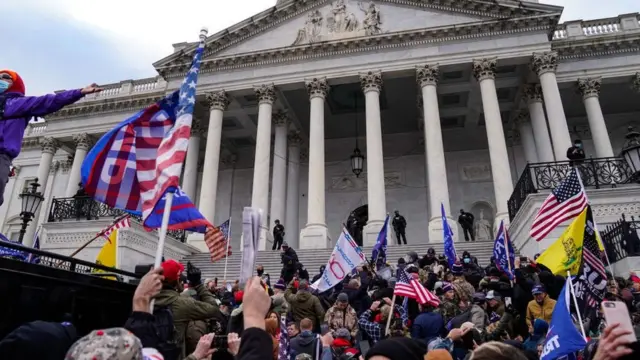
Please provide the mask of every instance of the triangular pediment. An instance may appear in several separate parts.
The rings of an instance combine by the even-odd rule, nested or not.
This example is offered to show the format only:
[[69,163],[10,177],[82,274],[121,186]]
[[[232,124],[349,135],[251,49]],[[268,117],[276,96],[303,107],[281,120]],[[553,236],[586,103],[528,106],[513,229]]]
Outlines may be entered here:
[[[291,49],[331,42],[337,42],[380,36],[418,32],[422,30],[461,27],[491,21],[536,18],[548,16],[556,16],[556,21],[562,11],[562,7],[510,0],[481,1],[471,0],[381,0],[369,1],[347,0],[291,0],[261,13],[208,38],[205,60],[230,58],[252,54],[258,57],[260,53],[279,49],[285,52]],[[192,44],[154,64],[161,74],[164,70],[189,63],[196,44]]]

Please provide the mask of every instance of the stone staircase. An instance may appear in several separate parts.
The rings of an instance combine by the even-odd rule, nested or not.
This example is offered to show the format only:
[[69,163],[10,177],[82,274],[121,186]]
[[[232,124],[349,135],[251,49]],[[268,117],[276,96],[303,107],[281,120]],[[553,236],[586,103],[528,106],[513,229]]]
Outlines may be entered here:
[[[185,265],[188,261],[202,270],[203,279],[218,277],[219,281],[223,279],[225,259],[212,264],[208,253],[200,253],[183,258],[182,261]],[[296,249],[300,261],[304,264],[310,276],[317,274],[321,265],[326,265],[333,248],[326,249]],[[478,263],[482,266],[488,265],[493,251],[493,242],[456,242],[456,251],[460,257],[463,251],[468,251],[474,256],[478,258]],[[416,251],[419,256],[423,256],[429,247],[433,247],[438,255],[443,253],[443,243],[436,244],[423,244],[400,246],[389,246],[387,252],[388,262],[394,264],[409,251]],[[270,274],[272,278],[279,278],[281,267],[279,252],[268,250],[258,252],[256,264],[264,265],[265,273]],[[241,252],[238,251],[228,258],[227,271],[227,280],[234,280],[239,278],[241,258]],[[366,256],[370,256],[372,247],[364,247],[363,251]]]

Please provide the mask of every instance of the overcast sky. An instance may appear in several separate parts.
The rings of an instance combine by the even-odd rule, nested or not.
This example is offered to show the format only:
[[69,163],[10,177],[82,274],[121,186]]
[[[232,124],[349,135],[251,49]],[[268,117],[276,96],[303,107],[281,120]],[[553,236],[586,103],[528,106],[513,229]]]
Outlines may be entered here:
[[[200,27],[207,26],[210,35],[252,16],[274,5],[276,0],[101,0],[0,0],[3,4],[0,26],[0,69],[9,68],[18,71],[25,80],[28,94],[35,95],[60,89],[80,87],[92,82],[103,84],[124,80],[155,76],[156,73],[151,64],[172,52],[172,44],[185,41],[195,41]],[[542,0],[541,2],[565,7],[562,21],[577,19],[593,19],[640,11],[640,2],[636,0]]]

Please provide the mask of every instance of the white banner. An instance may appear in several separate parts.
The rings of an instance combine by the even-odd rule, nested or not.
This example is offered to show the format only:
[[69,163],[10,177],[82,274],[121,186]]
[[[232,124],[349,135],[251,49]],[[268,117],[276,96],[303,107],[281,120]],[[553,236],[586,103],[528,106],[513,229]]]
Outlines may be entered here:
[[355,268],[366,261],[361,249],[356,244],[344,227],[326,266],[325,270],[320,278],[310,286],[322,293],[323,292],[330,289],[343,280]]

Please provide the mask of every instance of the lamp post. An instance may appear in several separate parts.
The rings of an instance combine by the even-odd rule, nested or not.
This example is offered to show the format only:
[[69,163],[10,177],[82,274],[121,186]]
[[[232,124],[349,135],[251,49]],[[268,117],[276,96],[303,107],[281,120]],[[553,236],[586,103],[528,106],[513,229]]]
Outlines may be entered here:
[[22,226],[20,231],[19,240],[20,244],[24,243],[23,242],[24,236],[29,223],[35,215],[37,210],[44,198],[44,196],[36,190],[40,185],[37,179],[30,185],[32,189],[27,189],[19,195],[22,201],[22,206],[20,215],[22,220]]
[[351,157],[351,165],[352,171],[358,178],[363,170],[364,156],[362,155],[358,146],[358,106],[357,104],[358,94],[356,91],[354,94],[355,124],[355,148]]
[[632,179],[634,178],[640,182],[640,132],[634,131],[631,125],[628,129],[629,131],[625,137],[626,141],[621,151],[621,155],[625,160],[630,168],[632,173]]

